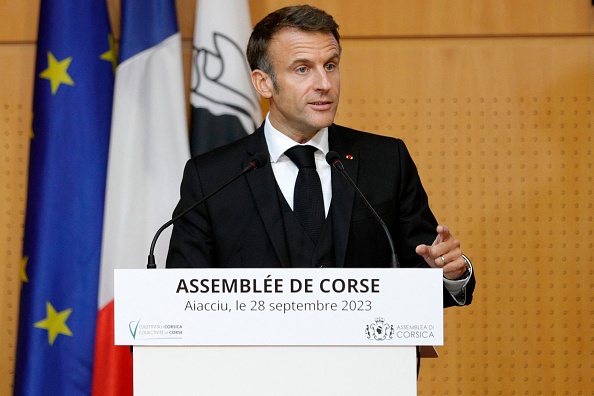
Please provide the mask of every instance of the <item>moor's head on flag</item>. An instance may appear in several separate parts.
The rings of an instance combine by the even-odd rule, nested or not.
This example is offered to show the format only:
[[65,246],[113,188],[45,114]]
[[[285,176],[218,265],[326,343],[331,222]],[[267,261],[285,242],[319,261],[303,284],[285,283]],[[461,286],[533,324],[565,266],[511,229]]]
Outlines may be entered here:
[[247,43],[251,30],[251,21],[247,0],[205,0],[199,2],[197,7],[192,66],[190,102],[192,106],[191,125],[191,146],[193,155],[200,154],[227,143],[253,132],[262,121],[262,117],[259,98],[251,83],[251,75],[245,55]]

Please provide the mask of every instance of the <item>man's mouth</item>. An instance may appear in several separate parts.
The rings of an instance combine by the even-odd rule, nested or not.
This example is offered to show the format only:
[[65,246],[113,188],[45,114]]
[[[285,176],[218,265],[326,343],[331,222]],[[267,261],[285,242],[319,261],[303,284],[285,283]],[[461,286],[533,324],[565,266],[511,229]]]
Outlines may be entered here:
[[331,107],[333,102],[331,101],[316,101],[312,102],[309,102],[310,105],[317,107],[324,108]]

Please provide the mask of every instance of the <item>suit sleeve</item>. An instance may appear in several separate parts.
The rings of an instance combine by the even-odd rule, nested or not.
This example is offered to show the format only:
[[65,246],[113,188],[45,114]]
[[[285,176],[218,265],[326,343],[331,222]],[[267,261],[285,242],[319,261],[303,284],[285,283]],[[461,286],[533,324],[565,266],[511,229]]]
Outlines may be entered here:
[[398,247],[398,253],[404,267],[427,267],[425,261],[414,250],[420,244],[431,244],[435,238],[438,223],[430,208],[427,194],[423,186],[416,166],[408,150],[403,141],[398,140],[398,173],[396,177],[397,183],[397,220],[394,232]]
[[[429,267],[426,263],[415,251],[416,246],[420,244],[431,245],[436,237],[436,227],[438,223],[430,209],[428,197],[422,185],[418,171],[404,143],[399,140],[400,177],[399,192],[399,209],[397,233],[396,239],[402,242],[398,253],[405,265],[412,267]],[[475,285],[474,273],[470,279],[464,291],[465,295],[464,305],[470,304],[472,300],[472,295]],[[444,285],[443,289],[444,307],[459,305]]]

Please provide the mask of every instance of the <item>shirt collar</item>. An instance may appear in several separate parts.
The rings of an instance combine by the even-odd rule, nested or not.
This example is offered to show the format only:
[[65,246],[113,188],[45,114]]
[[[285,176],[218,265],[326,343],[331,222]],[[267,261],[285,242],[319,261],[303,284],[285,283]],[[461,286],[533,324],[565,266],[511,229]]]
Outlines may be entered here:
[[[264,132],[270,156],[271,163],[277,162],[282,155],[284,155],[285,151],[294,146],[299,145],[295,141],[273,127],[269,120],[269,112],[266,117],[266,121],[264,127]],[[321,129],[307,142],[303,145],[310,145],[316,147],[324,156],[329,152],[328,133],[328,127],[326,127]]]

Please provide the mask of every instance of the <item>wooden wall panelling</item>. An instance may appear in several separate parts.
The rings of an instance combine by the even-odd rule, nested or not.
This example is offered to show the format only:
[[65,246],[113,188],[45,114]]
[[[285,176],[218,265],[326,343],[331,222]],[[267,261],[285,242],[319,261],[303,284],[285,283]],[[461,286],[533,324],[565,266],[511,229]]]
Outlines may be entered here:
[[40,0],[30,0],[26,1],[14,0],[2,0],[0,3],[0,43],[29,42],[35,42],[37,39],[37,24],[40,4]]
[[[341,34],[348,37],[423,36],[479,36],[502,35],[545,35],[590,34],[594,32],[594,8],[589,0],[442,0],[438,1],[426,0],[319,0],[307,2],[323,9],[333,15],[341,27]],[[300,4],[289,0],[250,0],[253,16],[258,20],[272,10],[288,5]]]
[[0,382],[0,394],[9,394],[9,387],[12,383],[16,345],[16,334],[18,322],[18,307],[20,292],[20,275],[23,225],[25,208],[29,144],[32,114],[32,78],[22,78],[22,76],[33,76],[35,51],[34,45],[0,45],[0,68],[2,75],[2,87],[0,94],[0,214],[0,276]]
[[475,262],[478,282],[475,301],[471,307],[446,310],[446,343],[439,359],[426,361],[420,376],[419,394],[590,394],[594,389],[590,374],[592,353],[586,345],[593,340],[585,316],[592,319],[593,257],[593,159],[594,49],[590,38],[543,38],[525,39],[504,38],[496,39],[344,40],[341,66],[342,90],[337,122],[405,140],[417,164],[438,220],[451,226],[463,243],[463,248]]

